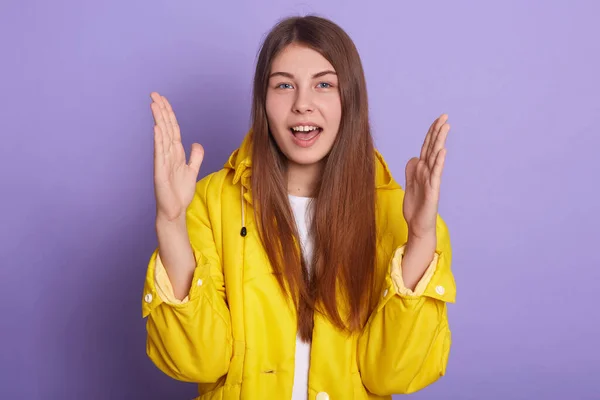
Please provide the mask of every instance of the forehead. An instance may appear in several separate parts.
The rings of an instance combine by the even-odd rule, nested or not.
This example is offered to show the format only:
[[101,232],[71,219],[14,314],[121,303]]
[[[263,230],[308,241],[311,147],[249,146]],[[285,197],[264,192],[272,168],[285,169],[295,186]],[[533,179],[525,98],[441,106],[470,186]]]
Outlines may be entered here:
[[298,44],[290,44],[279,53],[273,60],[271,68],[271,72],[287,72],[297,76],[310,75],[326,70],[335,70],[329,61],[316,51],[306,46]]

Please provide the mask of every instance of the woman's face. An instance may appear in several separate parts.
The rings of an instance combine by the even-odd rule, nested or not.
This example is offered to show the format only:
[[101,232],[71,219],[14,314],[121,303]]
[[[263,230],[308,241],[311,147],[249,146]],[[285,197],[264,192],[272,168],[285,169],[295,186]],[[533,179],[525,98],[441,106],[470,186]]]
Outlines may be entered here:
[[279,53],[272,63],[266,99],[266,111],[270,130],[278,146],[290,162],[301,165],[311,165],[319,162],[330,152],[339,129],[341,117],[341,103],[336,72],[331,64],[318,52],[302,45],[291,44]]

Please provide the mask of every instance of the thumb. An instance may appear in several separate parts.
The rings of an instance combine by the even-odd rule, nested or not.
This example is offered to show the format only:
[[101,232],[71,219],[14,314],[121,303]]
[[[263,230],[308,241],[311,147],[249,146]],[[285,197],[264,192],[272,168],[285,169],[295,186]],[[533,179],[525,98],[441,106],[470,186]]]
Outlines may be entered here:
[[197,175],[199,173],[200,167],[203,161],[204,155],[204,150],[203,146],[197,143],[193,143],[192,146],[190,157],[188,165]]
[[406,166],[405,173],[405,180],[406,178],[405,184],[407,189],[412,183],[413,179],[419,159],[418,157],[412,157],[408,162]]

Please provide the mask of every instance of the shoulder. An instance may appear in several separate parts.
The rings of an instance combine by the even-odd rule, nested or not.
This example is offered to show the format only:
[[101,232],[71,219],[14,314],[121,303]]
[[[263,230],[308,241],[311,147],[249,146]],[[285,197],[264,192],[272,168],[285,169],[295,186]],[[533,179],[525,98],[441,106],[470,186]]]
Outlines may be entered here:
[[208,174],[196,182],[195,193],[187,212],[189,216],[189,221],[195,223],[201,221],[213,230],[213,234],[217,234],[220,228],[223,210],[223,193],[228,181],[231,187],[231,176],[227,180],[230,170],[222,169]]
[[205,200],[212,199],[220,197],[223,187],[227,183],[227,178],[231,170],[224,168],[220,169],[220,170],[210,173],[199,180],[196,184],[196,195]]

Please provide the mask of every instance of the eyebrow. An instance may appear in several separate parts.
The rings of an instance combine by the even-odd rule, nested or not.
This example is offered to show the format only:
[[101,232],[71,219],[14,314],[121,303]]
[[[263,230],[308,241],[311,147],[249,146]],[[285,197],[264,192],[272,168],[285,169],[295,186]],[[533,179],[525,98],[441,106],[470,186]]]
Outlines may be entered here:
[[[323,76],[330,74],[337,75],[335,71],[330,70],[327,70],[317,73],[312,76],[313,79],[322,77]],[[294,79],[294,75],[290,73],[286,72],[275,72],[270,75],[270,78],[276,76],[281,76],[286,77],[292,79]]]

